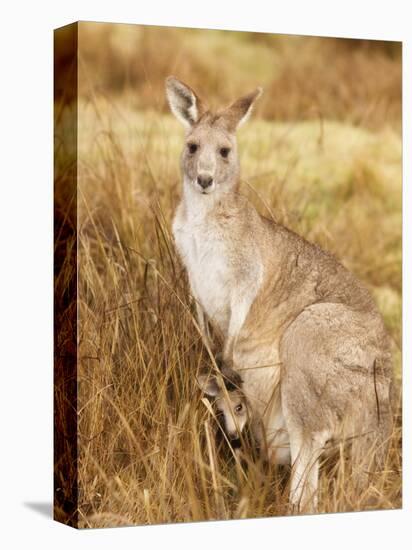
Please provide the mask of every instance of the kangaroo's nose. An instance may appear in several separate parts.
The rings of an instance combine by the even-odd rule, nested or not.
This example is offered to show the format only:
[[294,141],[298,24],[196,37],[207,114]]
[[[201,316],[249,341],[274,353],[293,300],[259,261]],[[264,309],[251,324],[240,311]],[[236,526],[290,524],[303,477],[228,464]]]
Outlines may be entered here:
[[230,443],[234,450],[241,447],[241,441],[238,434],[237,434],[232,436],[230,435],[229,434],[229,439]]
[[213,181],[213,180],[212,176],[208,175],[199,175],[197,178],[197,183],[204,189],[210,187]]

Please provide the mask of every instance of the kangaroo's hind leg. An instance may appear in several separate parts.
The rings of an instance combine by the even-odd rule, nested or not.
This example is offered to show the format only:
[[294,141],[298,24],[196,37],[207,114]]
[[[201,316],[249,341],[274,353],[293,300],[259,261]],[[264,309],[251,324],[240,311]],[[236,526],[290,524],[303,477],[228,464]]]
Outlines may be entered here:
[[[324,304],[313,305],[300,314],[285,332],[280,346],[281,372],[281,392],[282,410],[290,436],[292,457],[297,473],[293,481],[291,497],[294,503],[299,502],[305,492],[301,480],[307,479],[307,484],[313,490],[316,484],[319,453],[326,440],[341,437],[348,441],[360,434],[371,432],[375,441],[381,432],[380,422],[390,417],[390,407],[388,403],[388,378],[385,365],[374,375],[372,367],[377,356],[384,362],[386,352],[380,341],[378,327],[373,331],[373,318],[348,309],[343,304]],[[313,473],[304,475],[305,470],[309,468],[311,459],[314,466]],[[355,467],[363,452],[358,452],[353,462]],[[298,436],[293,436],[297,429]]]
[[292,470],[290,492],[290,503],[293,512],[302,512],[313,513],[317,511],[318,501],[319,465],[319,459],[327,439],[326,435],[321,433],[312,434],[304,436],[298,430],[293,429],[290,434],[291,455],[292,463]]

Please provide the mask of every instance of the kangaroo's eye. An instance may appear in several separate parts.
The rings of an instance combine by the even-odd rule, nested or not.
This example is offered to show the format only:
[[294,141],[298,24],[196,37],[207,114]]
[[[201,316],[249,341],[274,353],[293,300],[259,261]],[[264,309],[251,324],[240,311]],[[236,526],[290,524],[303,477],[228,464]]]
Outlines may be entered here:
[[243,406],[242,404],[238,404],[235,408],[235,412],[238,413],[239,413],[243,410]]
[[189,143],[188,145],[188,149],[190,153],[191,154],[197,153],[196,152],[198,148],[198,145],[195,143]]
[[230,152],[230,148],[226,147],[222,147],[219,152],[220,152],[220,154],[223,158],[227,158]]

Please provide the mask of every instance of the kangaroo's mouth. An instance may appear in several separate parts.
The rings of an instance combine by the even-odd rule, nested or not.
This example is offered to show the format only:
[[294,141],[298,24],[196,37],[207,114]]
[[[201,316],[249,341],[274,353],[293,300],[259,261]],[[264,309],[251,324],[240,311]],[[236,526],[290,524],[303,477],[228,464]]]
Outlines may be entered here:
[[209,195],[213,193],[215,189],[214,190],[214,186],[213,186],[206,189],[199,189],[200,194],[205,195]]
[[241,440],[238,436],[229,439],[231,445],[233,449],[236,449],[241,448]]

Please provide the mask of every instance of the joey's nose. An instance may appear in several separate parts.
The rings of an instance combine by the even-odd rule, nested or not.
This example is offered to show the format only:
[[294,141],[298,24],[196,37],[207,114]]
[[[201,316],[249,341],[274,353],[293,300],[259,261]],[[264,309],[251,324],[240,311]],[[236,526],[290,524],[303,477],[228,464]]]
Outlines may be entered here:
[[242,447],[241,446],[241,441],[238,434],[229,434],[229,440],[231,445],[234,449]]
[[213,181],[213,180],[212,176],[208,175],[199,175],[197,178],[197,183],[204,189],[210,187]]

